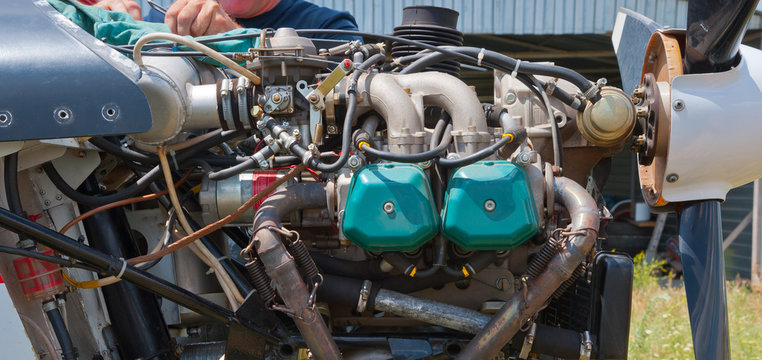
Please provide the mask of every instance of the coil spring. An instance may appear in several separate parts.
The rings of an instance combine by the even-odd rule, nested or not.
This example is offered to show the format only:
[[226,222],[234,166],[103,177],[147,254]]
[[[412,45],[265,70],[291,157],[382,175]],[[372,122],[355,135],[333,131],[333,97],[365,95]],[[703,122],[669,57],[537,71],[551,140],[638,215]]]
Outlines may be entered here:
[[274,290],[271,285],[271,281],[264,269],[264,267],[259,258],[255,257],[244,265],[246,269],[250,279],[259,295],[266,304],[270,303],[274,300],[276,295]]
[[568,279],[561,284],[552,295],[553,298],[556,299],[560,298],[575,282],[579,278],[585,273],[586,267],[584,263],[581,263],[574,271],[569,279]]
[[297,264],[302,270],[305,277],[311,281],[315,280],[319,275],[319,271],[314,261],[311,257],[307,248],[301,240],[297,240],[288,244],[288,249]]
[[526,275],[530,278],[536,278],[544,271],[551,259],[558,253],[562,241],[554,237],[550,237],[543,247],[535,256],[527,268]]

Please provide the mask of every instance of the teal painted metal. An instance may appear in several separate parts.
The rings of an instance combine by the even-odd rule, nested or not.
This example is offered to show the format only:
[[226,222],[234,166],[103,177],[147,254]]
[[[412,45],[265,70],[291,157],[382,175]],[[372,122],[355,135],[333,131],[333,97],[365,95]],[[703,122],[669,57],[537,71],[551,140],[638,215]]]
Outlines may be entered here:
[[350,185],[347,202],[342,222],[343,233],[352,242],[369,251],[411,251],[419,248],[438,233],[439,223],[428,177],[421,168],[415,165],[391,163],[392,164],[374,164],[363,167],[355,174]]
[[515,248],[537,234],[539,227],[537,213],[527,175],[523,168],[509,161],[485,161],[459,168],[451,175],[446,194],[446,202],[442,212],[443,223],[442,234],[465,250],[507,250]]

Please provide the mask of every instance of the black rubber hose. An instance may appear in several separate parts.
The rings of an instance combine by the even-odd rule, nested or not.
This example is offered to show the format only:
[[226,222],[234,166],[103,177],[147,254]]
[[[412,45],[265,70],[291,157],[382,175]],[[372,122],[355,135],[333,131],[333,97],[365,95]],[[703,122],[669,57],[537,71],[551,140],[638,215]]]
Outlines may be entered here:
[[[562,143],[559,126],[555,119],[552,108],[546,94],[543,92],[541,96],[542,101],[546,108],[549,123],[551,126],[551,130],[553,145],[554,165],[560,168],[563,168],[563,162]],[[543,84],[533,76],[529,78],[534,82],[538,89],[543,89]]]
[[350,78],[350,85],[348,91],[348,104],[343,126],[341,153],[339,157],[334,163],[328,164],[322,163],[318,158],[313,158],[308,165],[311,168],[323,172],[336,172],[344,166],[350,155],[350,148],[352,141],[352,124],[357,105],[356,82],[363,70],[367,70],[372,66],[381,61],[385,60],[385,54],[377,54],[372,56],[359,65]]
[[375,149],[370,146],[367,142],[363,142],[360,144],[356,144],[356,147],[362,151],[381,159],[391,161],[405,163],[418,163],[427,161],[436,158],[448,148],[451,143],[452,138],[451,134],[452,124],[447,124],[444,131],[445,133],[445,138],[435,148],[421,153],[413,154],[398,154]]
[[322,253],[314,252],[309,253],[317,265],[325,274],[329,274],[341,276],[351,276],[357,278],[372,280],[377,280],[385,278],[388,274],[380,270],[380,259],[374,259],[363,261],[354,261],[337,258]]
[[59,191],[77,203],[93,207],[99,206],[134,196],[145,189],[161,175],[160,167],[156,166],[134,183],[114,193],[107,195],[90,195],[84,194],[70,187],[54,167],[51,162],[46,162],[42,167],[50,179]]
[[54,307],[49,310],[45,311],[46,314],[53,330],[61,347],[62,353],[63,360],[73,360],[78,359],[77,349],[74,346],[61,314],[57,307]]
[[[77,203],[93,207],[99,206],[134,196],[145,189],[162,174],[159,166],[154,167],[134,183],[125,188],[108,195],[90,195],[81,193],[68,185],[52,164],[49,162],[42,165],[44,170],[57,189],[65,195]],[[200,151],[207,149],[220,143],[234,138],[239,135],[239,131],[225,131],[200,142],[180,152],[175,156],[175,160],[181,165]]]
[[505,136],[497,142],[479,151],[459,159],[450,159],[436,158],[437,163],[442,167],[451,168],[465,166],[485,158],[491,155],[496,151],[506,145],[511,144],[515,144],[513,150],[508,150],[509,153],[514,151],[519,144],[523,143],[527,136],[526,129],[522,128],[517,128],[519,129],[510,130],[504,133],[514,135],[512,136]]
[[91,137],[88,141],[100,149],[115,156],[128,160],[140,163],[145,163],[155,165],[159,163],[159,160],[157,156],[152,154],[144,154],[118,145],[103,137]]
[[[518,72],[531,75],[542,75],[561,78],[570,82],[584,92],[588,91],[596,85],[591,82],[582,75],[573,70],[561,66],[542,64],[527,62],[520,62]],[[489,50],[478,48],[461,46],[448,48],[453,52],[468,55],[472,62],[480,56],[489,63],[500,65],[505,72],[512,72],[516,67],[518,61],[506,55]],[[401,73],[410,73],[420,71],[431,65],[453,57],[451,53],[437,52],[418,59],[405,68]],[[600,100],[600,95],[596,93],[589,101],[594,102]]]
[[[27,215],[23,208],[19,191],[18,178],[18,152],[6,156],[4,160],[4,178],[6,194],[9,210],[18,215],[23,217],[27,217]],[[18,239],[20,241],[28,239],[28,237],[23,234],[19,234]]]
[[21,202],[18,183],[18,152],[6,156],[4,160],[4,178],[6,194],[9,210],[20,216],[25,216]]

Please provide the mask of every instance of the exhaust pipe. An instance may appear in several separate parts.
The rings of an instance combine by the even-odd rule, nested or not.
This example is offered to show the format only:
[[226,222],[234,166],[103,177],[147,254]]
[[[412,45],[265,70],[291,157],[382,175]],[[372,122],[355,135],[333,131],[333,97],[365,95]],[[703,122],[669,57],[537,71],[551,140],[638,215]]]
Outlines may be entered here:
[[298,183],[273,193],[262,203],[255,216],[253,227],[256,231],[254,238],[254,242],[258,255],[264,266],[267,274],[272,280],[284,304],[292,313],[292,317],[307,345],[317,359],[340,359],[341,355],[323,319],[315,307],[309,304],[310,294],[293,258],[288,252],[282,241],[279,233],[271,229],[281,227],[280,221],[283,217],[294,211],[302,209],[323,208],[327,206],[326,192],[324,186],[318,183]]
[[544,272],[536,278],[526,281],[527,291],[517,293],[510,299],[503,306],[470,342],[467,347],[455,358],[459,360],[493,358],[519,330],[545,303],[559,286],[570,277],[578,265],[582,262],[593,247],[598,235],[600,216],[596,203],[583,187],[568,178],[555,178],[556,197],[568,209],[572,220],[571,224],[572,232],[576,233],[550,262]]

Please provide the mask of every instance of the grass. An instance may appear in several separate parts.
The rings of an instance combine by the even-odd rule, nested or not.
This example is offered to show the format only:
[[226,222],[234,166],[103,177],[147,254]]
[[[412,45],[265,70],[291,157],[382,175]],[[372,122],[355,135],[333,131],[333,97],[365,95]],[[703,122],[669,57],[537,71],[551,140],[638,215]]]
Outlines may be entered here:
[[[686,299],[680,280],[665,281],[651,275],[657,272],[662,265],[657,263],[647,264],[642,254],[635,257],[635,271],[634,275],[632,313],[630,332],[629,359],[637,360],[644,359],[694,359],[693,348]],[[752,292],[747,281],[737,280],[727,282],[728,315],[730,327],[730,344],[732,359],[762,359],[762,293]]]

